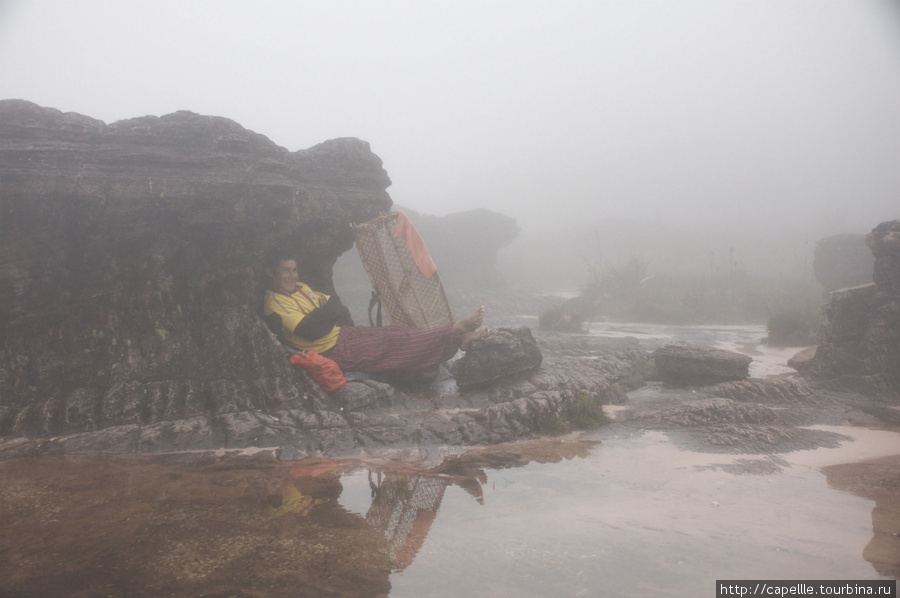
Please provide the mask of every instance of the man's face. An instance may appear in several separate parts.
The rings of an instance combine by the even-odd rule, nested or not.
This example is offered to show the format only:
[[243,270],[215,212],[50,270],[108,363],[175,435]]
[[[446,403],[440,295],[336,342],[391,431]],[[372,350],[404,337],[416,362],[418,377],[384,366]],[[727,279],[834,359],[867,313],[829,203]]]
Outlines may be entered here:
[[270,270],[268,272],[272,280],[272,289],[289,295],[293,293],[298,281],[297,265],[295,260],[281,260],[278,266],[274,272]]

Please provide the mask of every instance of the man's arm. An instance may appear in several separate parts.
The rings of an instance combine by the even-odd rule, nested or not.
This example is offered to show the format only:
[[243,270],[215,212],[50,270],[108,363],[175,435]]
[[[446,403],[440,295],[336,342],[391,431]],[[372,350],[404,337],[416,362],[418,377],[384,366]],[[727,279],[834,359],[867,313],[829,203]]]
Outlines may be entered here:
[[293,332],[297,336],[312,341],[319,339],[329,333],[340,320],[349,315],[347,308],[341,302],[339,298],[335,295],[322,305],[312,310],[298,323]]

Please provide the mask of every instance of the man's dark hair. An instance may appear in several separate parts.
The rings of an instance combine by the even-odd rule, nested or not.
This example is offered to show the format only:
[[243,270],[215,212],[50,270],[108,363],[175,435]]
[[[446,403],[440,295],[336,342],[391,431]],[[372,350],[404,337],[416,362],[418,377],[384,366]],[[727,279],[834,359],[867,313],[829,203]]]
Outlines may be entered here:
[[296,252],[294,248],[286,243],[279,243],[268,250],[265,255],[264,260],[264,270],[275,271],[283,260],[296,260]]

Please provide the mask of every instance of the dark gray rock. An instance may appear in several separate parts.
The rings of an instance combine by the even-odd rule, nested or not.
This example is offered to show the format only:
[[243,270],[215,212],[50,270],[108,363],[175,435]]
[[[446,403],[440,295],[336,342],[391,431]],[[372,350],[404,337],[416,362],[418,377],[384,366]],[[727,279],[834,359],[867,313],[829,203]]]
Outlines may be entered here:
[[815,353],[804,365],[804,371],[821,378],[832,378],[861,375],[865,373],[868,351],[866,347],[866,335],[877,289],[876,284],[872,284],[842,289],[830,293],[827,301],[822,308],[822,320],[818,332],[820,340]]
[[542,363],[543,356],[529,328],[524,327],[490,329],[483,338],[473,341],[463,357],[453,363],[451,370],[459,388],[464,389],[486,385],[517,374],[536,371]]
[[900,402],[900,219],[879,224],[865,239],[874,257],[874,271],[872,284],[832,292],[822,311],[822,321],[818,333],[819,342],[814,356],[804,364],[802,372],[818,380],[829,381],[834,387],[843,387],[875,394],[894,403]]
[[675,385],[702,385],[743,379],[747,377],[752,358],[740,353],[685,343],[672,343],[656,349],[652,354],[658,374],[664,382]]

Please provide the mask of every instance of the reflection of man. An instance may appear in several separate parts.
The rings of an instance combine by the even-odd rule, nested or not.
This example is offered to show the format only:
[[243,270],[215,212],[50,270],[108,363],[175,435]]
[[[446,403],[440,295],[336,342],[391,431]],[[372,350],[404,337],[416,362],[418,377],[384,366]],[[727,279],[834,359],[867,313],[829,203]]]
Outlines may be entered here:
[[278,247],[266,261],[265,270],[270,280],[270,288],[265,295],[263,313],[268,323],[290,347],[300,350],[313,350],[332,359],[345,371],[377,372],[404,369],[421,369],[448,360],[461,348],[465,349],[472,341],[483,336],[487,330],[482,327],[484,312],[483,307],[456,323],[434,328],[417,328],[400,324],[381,327],[363,327],[340,325],[349,319],[349,313],[337,297],[318,292],[298,280],[297,265],[290,252]]

